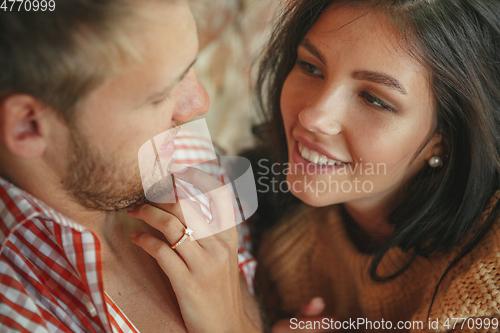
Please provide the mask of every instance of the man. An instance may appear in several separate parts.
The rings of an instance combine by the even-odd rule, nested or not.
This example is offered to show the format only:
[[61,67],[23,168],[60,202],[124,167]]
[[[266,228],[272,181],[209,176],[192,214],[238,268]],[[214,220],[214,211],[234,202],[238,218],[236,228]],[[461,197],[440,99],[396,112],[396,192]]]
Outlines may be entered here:
[[[127,223],[116,212],[145,200],[136,156],[140,146],[154,136],[207,111],[209,101],[192,68],[198,51],[195,25],[187,4],[184,0],[98,1],[66,0],[55,2],[55,11],[19,12],[17,6],[10,12],[0,12],[0,27],[0,332],[186,332],[175,294],[165,274],[154,259],[130,241],[129,233],[142,226],[140,222]],[[242,292],[248,314],[255,319],[255,305],[243,283]]]

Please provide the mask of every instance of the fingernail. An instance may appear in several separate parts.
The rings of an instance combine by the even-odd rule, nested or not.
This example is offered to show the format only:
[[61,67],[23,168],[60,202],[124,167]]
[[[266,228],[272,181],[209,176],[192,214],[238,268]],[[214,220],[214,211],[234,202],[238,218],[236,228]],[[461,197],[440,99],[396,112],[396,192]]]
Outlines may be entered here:
[[140,205],[132,205],[134,206],[127,207],[126,210],[128,212],[132,212],[136,210],[139,206]]
[[131,239],[136,239],[139,235],[139,233],[135,231],[132,231],[129,235]]
[[170,172],[179,174],[185,172],[187,169],[187,167],[178,164],[174,164],[170,165],[169,168],[168,168]]
[[324,299],[321,297],[316,297],[311,300],[311,304],[316,305],[322,305],[320,306],[324,305]]

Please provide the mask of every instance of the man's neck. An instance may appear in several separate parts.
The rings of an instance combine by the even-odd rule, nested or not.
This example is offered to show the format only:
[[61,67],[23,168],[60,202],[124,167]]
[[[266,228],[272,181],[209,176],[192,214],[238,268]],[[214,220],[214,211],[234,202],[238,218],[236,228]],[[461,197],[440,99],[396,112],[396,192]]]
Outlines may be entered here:
[[186,332],[175,294],[166,275],[158,265],[155,259],[131,242],[129,235],[132,230],[148,232],[162,240],[162,235],[144,222],[130,217],[124,212],[114,212],[108,213],[86,209],[69,195],[64,189],[60,178],[48,169],[41,166],[34,172],[34,160],[32,165],[21,165],[7,169],[16,171],[11,173],[5,172],[4,164],[0,168],[0,177],[4,178],[60,213],[91,230],[100,242],[100,257],[102,264],[102,280],[104,289],[117,305],[141,332],[162,332],[166,330],[173,332]]
[[85,227],[93,230],[110,218],[106,212],[88,209],[76,201],[63,187],[61,178],[51,169],[41,163],[33,162],[37,164],[37,172],[32,172],[35,168],[24,164],[20,164],[8,169],[16,171],[6,172],[4,169],[0,176],[4,178],[46,204],[58,212],[75,221]]

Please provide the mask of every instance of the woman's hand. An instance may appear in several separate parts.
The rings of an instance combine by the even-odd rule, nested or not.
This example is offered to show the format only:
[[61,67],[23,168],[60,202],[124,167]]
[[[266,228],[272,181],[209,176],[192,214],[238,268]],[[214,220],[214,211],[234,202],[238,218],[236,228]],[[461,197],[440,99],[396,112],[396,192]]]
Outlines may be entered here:
[[[127,212],[130,216],[143,220],[164,235],[168,243],[147,233],[131,233],[132,241],[154,257],[169,278],[178,301],[187,330],[192,333],[207,332],[243,332],[259,332],[249,318],[244,310],[240,285],[237,255],[238,247],[238,233],[236,227],[231,195],[228,188],[200,170],[191,168],[180,171],[178,166],[173,168],[176,178],[189,182],[202,191],[210,201],[212,221],[209,225],[201,213],[185,195],[177,191],[179,202],[175,204],[145,204]],[[186,226],[193,230],[193,240],[187,238],[173,250],[169,244],[174,245],[183,237]]]
[[[320,316],[325,308],[325,304],[323,299],[319,297],[314,298],[308,303],[302,306],[301,311],[297,315],[297,322],[316,321],[322,322],[323,318],[328,318],[329,321],[331,317],[324,317]],[[301,329],[292,327],[291,318],[278,321],[272,328],[272,333],[306,332],[310,333],[333,332],[340,332],[335,330],[329,329]]]

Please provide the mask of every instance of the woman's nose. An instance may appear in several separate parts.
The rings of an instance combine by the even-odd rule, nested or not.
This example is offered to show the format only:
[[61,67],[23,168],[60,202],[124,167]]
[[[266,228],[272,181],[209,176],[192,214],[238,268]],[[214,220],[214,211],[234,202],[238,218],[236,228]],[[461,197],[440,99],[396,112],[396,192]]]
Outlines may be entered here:
[[331,112],[319,109],[317,106],[308,107],[300,112],[298,117],[301,124],[304,128],[311,132],[319,134],[330,135],[335,135],[340,133],[343,131],[343,127],[339,119],[335,119],[335,115]]
[[318,134],[329,135],[335,135],[341,133],[344,129],[343,124],[345,120],[345,115],[349,105],[348,95],[342,85],[334,84],[326,85],[317,95],[313,97],[309,104],[299,113],[298,117],[301,124],[307,130]]

